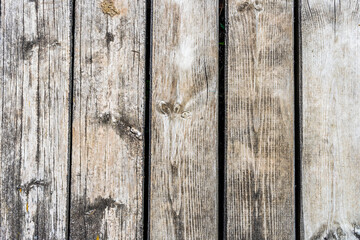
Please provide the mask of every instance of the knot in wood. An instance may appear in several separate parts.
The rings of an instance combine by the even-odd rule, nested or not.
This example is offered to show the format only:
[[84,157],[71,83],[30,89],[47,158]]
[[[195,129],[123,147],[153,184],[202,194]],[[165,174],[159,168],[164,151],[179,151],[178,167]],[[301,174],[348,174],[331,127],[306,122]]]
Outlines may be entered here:
[[179,103],[175,103],[173,104],[168,102],[162,101],[161,100],[158,104],[157,108],[160,113],[169,117],[173,118],[179,116],[184,119],[190,117],[191,115],[190,111],[184,111],[184,107]]
[[262,4],[258,1],[252,2],[244,1],[246,2],[238,3],[237,7],[237,11],[240,12],[255,10],[255,11],[259,11],[259,12],[263,10]]

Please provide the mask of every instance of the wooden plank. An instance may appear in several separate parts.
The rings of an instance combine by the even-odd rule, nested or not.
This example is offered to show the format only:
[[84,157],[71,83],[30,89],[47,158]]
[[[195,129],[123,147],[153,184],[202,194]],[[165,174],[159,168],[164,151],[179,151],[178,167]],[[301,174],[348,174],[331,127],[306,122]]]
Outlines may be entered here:
[[68,133],[68,108],[70,56],[70,16],[71,6],[70,1],[54,1],[50,0],[36,1],[23,1],[10,0],[1,2],[0,70],[1,74],[0,119],[0,153],[1,157],[0,178],[0,239],[66,239],[67,213]]
[[74,104],[73,127],[72,177],[71,222],[71,239],[140,239],[142,235],[143,193],[144,100],[145,90],[145,0],[139,0],[76,0],[76,7]]
[[228,17],[229,23],[228,32],[227,69],[228,84],[227,89],[226,151],[227,163],[226,167],[227,191],[227,238],[232,239],[294,239],[295,235],[294,220],[294,126],[293,85],[293,2],[268,0],[264,1],[250,1],[228,0]]
[[302,146],[302,176],[303,234],[302,239],[360,239],[360,182],[357,169],[360,163],[360,125],[359,121],[360,111],[360,73],[359,69],[360,63],[360,14],[358,1],[352,0],[344,2],[332,1],[308,0],[302,4],[302,46],[303,50],[302,69],[302,95],[303,99],[302,122],[303,141]]
[[160,0],[153,1],[152,76],[151,157],[150,239],[217,239],[217,125],[218,119],[217,115],[218,45],[218,1]]

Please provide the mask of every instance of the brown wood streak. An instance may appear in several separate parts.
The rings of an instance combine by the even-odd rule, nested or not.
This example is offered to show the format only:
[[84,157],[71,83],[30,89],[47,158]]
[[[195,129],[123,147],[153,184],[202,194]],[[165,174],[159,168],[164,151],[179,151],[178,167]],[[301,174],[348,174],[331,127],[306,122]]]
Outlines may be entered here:
[[227,160],[226,172],[227,176],[227,239],[294,239],[295,230],[294,225],[294,143],[293,126],[294,122],[293,93],[293,38],[292,31],[293,3],[288,1],[251,1],[229,0],[228,4],[229,16],[229,35],[227,57],[227,75],[228,79],[227,94],[226,152]]
[[70,1],[20,1],[10,0],[1,2],[1,31],[0,52],[2,53],[0,63],[1,80],[0,113],[0,154],[1,158],[0,173],[0,239],[65,239],[66,226],[67,198],[68,114],[69,75],[70,63]]
[[153,4],[152,77],[151,152],[150,239],[217,239],[217,120],[218,38],[217,14],[218,10],[217,1],[154,0]]
[[144,127],[145,65],[145,0],[77,0],[76,3],[74,103],[72,169],[71,229],[70,234],[71,239],[142,239],[143,203],[143,163]]
[[360,110],[360,81],[359,67],[360,63],[360,29],[359,24],[360,18],[358,1],[352,0],[343,2],[333,1],[307,0],[302,6],[302,70],[302,96],[303,100],[302,123],[303,131],[302,154],[303,163],[302,170],[302,178],[303,232],[302,239],[360,239],[360,183],[358,173],[360,158],[359,144],[360,140],[360,126],[359,122]]

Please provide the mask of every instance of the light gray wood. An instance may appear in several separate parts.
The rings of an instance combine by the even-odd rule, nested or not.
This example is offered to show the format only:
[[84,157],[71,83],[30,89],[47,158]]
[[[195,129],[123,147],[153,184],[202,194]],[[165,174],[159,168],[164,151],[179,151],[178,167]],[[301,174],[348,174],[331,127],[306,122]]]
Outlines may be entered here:
[[227,102],[226,141],[227,217],[227,239],[287,239],[294,239],[295,235],[294,216],[294,135],[293,50],[293,2],[282,0],[251,1],[229,0],[228,5],[229,16],[227,62]]
[[302,122],[303,141],[302,146],[302,171],[303,239],[360,239],[360,181],[358,171],[360,160],[360,125],[359,121],[360,111],[360,50],[360,14],[358,0],[343,1],[333,1],[309,0],[302,3],[302,63],[302,95],[303,99]]
[[145,0],[76,0],[75,53],[74,108],[73,117],[72,185],[71,206],[71,239],[142,239],[143,203],[143,161],[144,131],[145,59]]
[[27,1],[8,0],[1,1],[0,64],[1,79],[0,84],[0,154],[1,158],[0,171],[0,239],[66,239],[67,211],[68,133],[68,111],[70,56],[70,16],[71,6],[70,1],[54,1],[50,0],[36,1]]
[[217,171],[218,119],[217,115],[218,47],[218,1],[162,0],[153,0],[152,63],[151,160],[150,232],[150,239],[217,239]]

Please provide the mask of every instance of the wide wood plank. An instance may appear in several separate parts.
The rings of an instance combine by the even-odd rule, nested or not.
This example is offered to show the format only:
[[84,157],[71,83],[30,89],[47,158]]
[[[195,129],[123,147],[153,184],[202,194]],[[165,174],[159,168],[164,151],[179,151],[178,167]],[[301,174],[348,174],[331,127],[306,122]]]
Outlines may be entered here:
[[145,0],[76,0],[75,58],[74,105],[73,130],[71,217],[71,239],[141,239],[142,234],[143,178],[144,115],[145,75]]
[[226,139],[227,145],[226,149],[227,209],[227,239],[294,239],[294,148],[293,61],[293,1],[277,0],[254,1],[228,0],[228,15],[229,23],[228,30],[227,75],[228,80],[226,102],[227,102]]
[[1,157],[0,172],[0,239],[66,239],[67,213],[68,132],[68,109],[70,57],[70,16],[71,6],[70,1],[54,1],[50,0],[36,1],[27,1],[7,0],[1,1],[0,66],[1,78],[0,87],[1,91],[0,100],[0,153]]
[[217,147],[218,141],[217,126],[218,119],[217,115],[218,45],[218,1],[199,0],[195,1],[185,0],[153,0],[152,75],[151,154],[150,239],[217,239]]
[[303,141],[302,146],[302,157],[303,161],[302,170],[303,239],[360,239],[360,181],[358,171],[360,163],[360,124],[359,120],[360,112],[360,20],[359,2],[355,0],[343,1],[331,1],[309,0],[302,3],[302,55],[302,95],[303,99],[302,122]]

